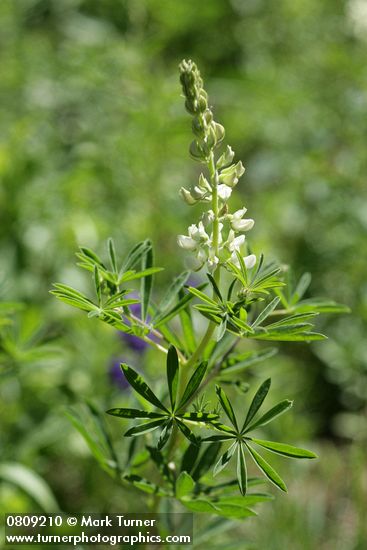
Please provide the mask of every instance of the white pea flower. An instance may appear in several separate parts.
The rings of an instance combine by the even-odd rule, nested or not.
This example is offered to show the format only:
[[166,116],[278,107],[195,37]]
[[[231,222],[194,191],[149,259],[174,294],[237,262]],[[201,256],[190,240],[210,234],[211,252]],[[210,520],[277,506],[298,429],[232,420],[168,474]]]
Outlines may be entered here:
[[254,223],[255,223],[253,219],[243,219],[244,214],[245,214],[247,210],[245,207],[237,211],[232,215],[228,216],[229,217],[231,226],[233,230],[238,232],[241,231],[247,231],[251,229],[254,225]]
[[220,184],[217,188],[218,197],[224,201],[226,202],[230,197],[232,192],[232,189],[228,186],[224,184]]
[[[256,255],[252,254],[249,255],[244,257],[243,258],[244,262],[247,269],[251,269],[256,263]],[[231,256],[230,260],[235,266],[240,267],[240,265],[236,252],[233,252]]]
[[209,237],[205,230],[203,223],[200,221],[197,226],[193,224],[189,226],[188,231],[189,235],[187,236],[183,235],[179,235],[177,239],[179,246],[185,249],[190,251],[194,251],[198,249],[202,244],[209,241]]
[[187,236],[183,235],[178,235],[177,239],[178,245],[182,248],[186,250],[192,251],[196,250],[197,246],[197,242],[193,239]]
[[214,250],[210,250],[209,253],[209,257],[207,261],[209,271],[213,272],[217,267],[219,263],[219,258],[215,255]]
[[203,213],[202,218],[202,222],[204,226],[206,226],[213,222],[215,218],[215,216],[213,210],[209,210],[209,211]]
[[197,271],[201,269],[206,262],[207,260],[207,254],[203,249],[199,249],[197,253],[194,257],[191,257],[187,258],[186,263],[187,267],[193,271]]
[[234,231],[230,229],[227,240],[225,244],[229,251],[235,254],[236,251],[240,251],[240,247],[244,244],[245,240],[245,236],[244,235],[240,235],[236,237]]

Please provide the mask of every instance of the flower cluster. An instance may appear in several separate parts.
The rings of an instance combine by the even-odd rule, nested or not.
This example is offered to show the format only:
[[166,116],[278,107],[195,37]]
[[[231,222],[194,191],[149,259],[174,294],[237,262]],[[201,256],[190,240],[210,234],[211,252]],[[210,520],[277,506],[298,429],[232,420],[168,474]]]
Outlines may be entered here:
[[[231,214],[227,204],[232,192],[245,170],[241,162],[233,163],[234,153],[229,145],[216,160],[215,151],[224,139],[225,133],[223,126],[215,122],[212,112],[208,104],[208,96],[203,87],[203,81],[195,64],[191,60],[180,63],[180,79],[186,100],[185,105],[187,110],[193,117],[192,127],[195,137],[190,146],[190,154],[196,161],[206,164],[209,175],[209,180],[201,173],[197,184],[190,189],[181,188],[180,195],[188,205],[193,205],[199,202],[210,203],[212,207],[203,214],[201,219],[197,225],[193,224],[188,229],[188,235],[178,235],[178,245],[194,254],[188,261],[188,266],[193,270],[200,270],[206,263],[209,270],[213,272],[220,264],[224,264],[228,261],[238,265],[237,253],[242,253],[241,249],[246,241],[243,233],[251,229],[254,224],[254,220],[244,218],[246,211],[245,207]],[[253,267],[257,261],[255,255],[251,254],[244,257],[245,264],[249,268]]]

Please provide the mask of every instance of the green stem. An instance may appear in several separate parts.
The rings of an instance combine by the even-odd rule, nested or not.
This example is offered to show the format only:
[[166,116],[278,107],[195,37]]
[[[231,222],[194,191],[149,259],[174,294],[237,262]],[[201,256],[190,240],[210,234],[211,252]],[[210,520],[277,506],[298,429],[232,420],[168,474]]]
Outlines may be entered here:
[[[213,225],[213,247],[215,256],[218,257],[219,253],[219,215],[218,184],[218,173],[215,166],[214,154],[211,150],[207,163],[212,189],[212,209],[214,214]],[[197,348],[188,360],[183,363],[181,373],[178,392],[181,396],[187,383],[188,376],[190,369],[203,356],[215,330],[216,326],[215,322],[210,321],[204,334]],[[170,459],[176,447],[178,438],[178,431],[176,426],[174,426],[166,459]],[[217,267],[214,272],[214,278],[218,286],[220,282],[220,267]],[[213,299],[217,301],[219,299],[213,291]]]

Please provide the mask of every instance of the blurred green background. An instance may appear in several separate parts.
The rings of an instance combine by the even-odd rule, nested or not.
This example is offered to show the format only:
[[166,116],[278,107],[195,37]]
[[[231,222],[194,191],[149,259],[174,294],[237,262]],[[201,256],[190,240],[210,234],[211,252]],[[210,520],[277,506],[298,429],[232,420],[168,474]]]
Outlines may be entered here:
[[[192,185],[199,171],[189,158],[190,124],[181,99],[177,65],[183,57],[194,59],[202,71],[218,121],[225,125],[228,141],[247,168],[232,204],[239,207],[245,204],[256,223],[250,238],[253,251],[294,267],[297,275],[307,270],[314,274],[310,292],[350,305],[353,314],[326,319],[321,327],[330,340],[312,345],[281,345],[280,354],[249,374],[254,382],[272,374],[275,395],[296,399],[293,412],[278,428],[289,443],[295,437],[320,453],[320,460],[310,465],[279,464],[290,488],[290,496],[277,495],[275,502],[262,508],[258,519],[229,524],[231,529],[215,536],[222,548],[237,548],[240,537],[245,549],[363,550],[367,548],[367,426],[367,347],[365,342],[367,311],[366,259],[367,255],[367,134],[367,0],[355,0],[109,0],[1,0],[0,5],[1,106],[0,131],[0,300],[22,302],[24,308],[10,307],[12,324],[0,324],[0,462],[23,465],[42,477],[65,511],[123,511],[126,495],[98,467],[80,437],[64,416],[64,408],[92,397],[101,409],[123,400],[126,391],[111,376],[111,366],[119,357],[157,377],[156,354],[138,351],[111,331],[58,303],[47,293],[55,280],[88,290],[89,279],[74,266],[74,252],[80,244],[104,253],[106,237],[113,236],[120,254],[148,235],[155,243],[157,264],[166,268],[157,278],[157,295],[184,265],[175,238],[199,217],[199,209],[186,207],[178,197],[179,187]],[[12,480],[7,469],[0,480],[1,511],[36,511],[43,508],[33,493]],[[141,510],[141,495],[135,494],[132,506]],[[120,439],[121,431],[111,419],[107,423]]]

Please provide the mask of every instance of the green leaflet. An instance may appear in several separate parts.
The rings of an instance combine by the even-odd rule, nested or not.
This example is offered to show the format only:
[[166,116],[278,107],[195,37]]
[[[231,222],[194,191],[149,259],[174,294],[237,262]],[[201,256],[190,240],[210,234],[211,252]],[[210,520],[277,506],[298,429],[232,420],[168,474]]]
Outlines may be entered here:
[[269,391],[271,383],[271,379],[270,378],[264,381],[257,391],[252,401],[247,414],[245,421],[243,425],[242,432],[245,428],[251,421],[261,406],[267,395]]
[[[152,290],[153,280],[153,275],[151,274],[143,277],[141,285],[141,294],[142,298],[141,305],[141,317],[144,322],[147,316],[150,300]],[[153,268],[153,248],[150,241],[148,241],[150,246],[147,250],[142,256],[142,264],[141,266],[143,271],[149,269]]]
[[259,439],[251,438],[253,442],[275,453],[285,456],[293,458],[301,458],[310,459],[317,458],[316,454],[310,451],[300,448],[295,447],[290,445],[276,442],[260,440]]
[[115,409],[110,409],[106,411],[106,413],[115,416],[128,419],[139,418],[144,418],[157,419],[163,416],[162,414],[148,411],[144,411],[136,409],[126,408],[113,408]]
[[[221,447],[221,443],[215,442],[207,446],[203,452],[198,460],[194,470],[193,470],[192,474],[193,480],[197,481],[201,479],[201,477],[205,475],[214,463],[218,455],[219,451]],[[198,454],[200,449],[196,446]]]
[[[197,459],[200,452],[200,446],[190,443],[190,444],[187,448],[182,458],[180,469],[180,471],[185,471],[189,473],[191,473],[193,469]],[[196,479],[198,478],[193,478]]]
[[221,404],[227,416],[234,426],[236,430],[238,430],[238,426],[235,414],[232,406],[226,394],[222,388],[220,386],[216,385],[216,393]]
[[247,352],[236,357],[230,359],[222,366],[221,371],[223,374],[239,372],[253,365],[263,361],[275,355],[279,351],[275,348],[270,348],[260,351]]
[[221,472],[228,464],[234,454],[236,450],[238,445],[235,441],[221,456],[215,465],[213,471],[213,476],[215,476]]
[[157,449],[160,450],[164,447],[168,440],[171,435],[173,427],[173,423],[174,422],[171,421],[167,422],[162,431],[159,438],[157,445]]
[[111,266],[113,272],[116,273],[117,273],[117,266],[115,249],[114,244],[112,238],[109,238],[108,241],[108,249]]
[[124,433],[124,437],[129,437],[138,435],[142,435],[150,432],[165,424],[166,424],[166,420],[164,418],[162,419],[158,419],[151,422],[145,423],[135,427],[131,428]]
[[126,364],[120,364],[126,379],[129,383],[142,397],[152,404],[166,412],[168,411],[144,381],[142,377],[133,369]]
[[155,484],[154,484],[138,475],[134,474],[130,474],[122,476],[122,479],[133,485],[144,492],[157,495],[157,496],[166,497],[172,496],[171,493]]
[[207,368],[207,362],[202,362],[196,369],[190,379],[186,387],[177,409],[181,409],[190,399],[194,394],[199,387],[204,376]]
[[252,328],[253,328],[259,325],[272,313],[279,303],[280,299],[279,297],[275,297],[261,312],[252,324]]
[[170,310],[173,303],[176,299],[179,292],[182,288],[186,282],[190,274],[190,271],[184,271],[178,276],[174,279],[163,298],[158,307],[156,315],[154,321],[158,322],[161,318],[165,316],[168,310]]
[[185,497],[191,493],[192,493],[195,486],[195,483],[191,476],[185,471],[182,471],[176,481],[176,497],[179,499]]
[[167,356],[167,379],[170,399],[173,411],[175,409],[177,393],[179,374],[179,365],[177,352],[174,346],[170,346]]
[[287,493],[287,488],[284,482],[277,472],[267,463],[265,459],[264,459],[251,447],[247,444],[247,448],[256,464],[269,480],[277,486],[277,487]]
[[243,445],[241,443],[237,448],[237,478],[240,491],[243,496],[246,495],[247,489],[247,471]]
[[0,464],[0,481],[1,479],[18,487],[25,493],[32,498],[35,503],[46,513],[56,513],[60,511],[60,509],[55,497],[47,483],[34,471],[27,467],[19,463],[13,462],[4,462]]
[[284,400],[276,405],[259,418],[259,419],[249,426],[242,432],[245,433],[251,431],[260,426],[264,426],[291,408],[293,404],[293,402],[289,400]]

